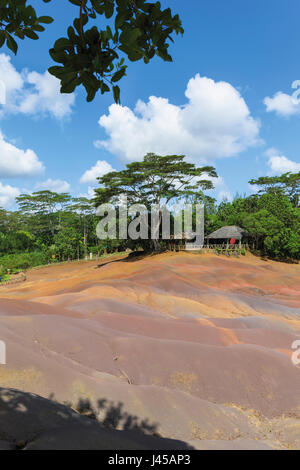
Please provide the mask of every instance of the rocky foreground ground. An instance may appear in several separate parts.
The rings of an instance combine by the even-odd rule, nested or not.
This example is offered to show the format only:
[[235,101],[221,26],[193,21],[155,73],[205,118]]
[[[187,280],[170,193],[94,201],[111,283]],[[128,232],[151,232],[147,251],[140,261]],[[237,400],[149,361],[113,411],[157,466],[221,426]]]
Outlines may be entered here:
[[[174,253],[138,258],[75,263],[41,268],[27,273],[27,281],[21,284],[0,288],[0,339],[7,344],[7,365],[0,368],[0,447],[39,448],[138,448],[255,449],[300,449],[300,367],[291,363],[292,343],[300,337],[300,266],[261,260],[250,255],[239,259],[186,253]],[[42,397],[20,393],[21,391],[37,394]]]

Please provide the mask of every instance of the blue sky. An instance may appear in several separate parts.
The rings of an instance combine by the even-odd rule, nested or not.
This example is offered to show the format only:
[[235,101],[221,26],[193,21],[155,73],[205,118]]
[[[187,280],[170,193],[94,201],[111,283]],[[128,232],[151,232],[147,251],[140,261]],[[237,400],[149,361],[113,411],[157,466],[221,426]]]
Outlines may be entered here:
[[171,51],[174,60],[172,64],[156,59],[146,66],[142,63],[129,64],[127,77],[120,82],[122,107],[113,106],[112,95],[96,96],[94,103],[86,103],[84,91],[77,90],[74,96],[58,94],[55,80],[45,74],[48,67],[53,64],[48,51],[57,37],[64,36],[76,10],[67,0],[45,4],[38,0],[31,0],[40,15],[47,14],[58,17],[38,41],[27,40],[21,43],[16,57],[4,46],[0,51],[0,78],[7,86],[6,103],[0,106],[0,207],[13,207],[14,197],[21,192],[41,189],[68,190],[75,195],[91,194],[97,176],[111,168],[120,169],[128,162],[142,157],[146,151],[183,154],[199,165],[208,163],[215,166],[219,175],[214,194],[220,199],[234,196],[236,192],[250,194],[249,179],[268,174],[279,174],[286,171],[300,171],[300,145],[299,141],[300,103],[291,84],[300,79],[300,29],[298,23],[300,8],[298,0],[180,0],[166,0],[161,3],[180,14],[185,30],[184,37],[177,37]]

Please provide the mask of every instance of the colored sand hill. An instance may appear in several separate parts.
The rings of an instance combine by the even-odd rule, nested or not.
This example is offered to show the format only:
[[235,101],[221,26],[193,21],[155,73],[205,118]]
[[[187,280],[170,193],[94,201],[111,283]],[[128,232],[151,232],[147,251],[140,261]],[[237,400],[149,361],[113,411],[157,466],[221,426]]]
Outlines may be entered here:
[[[0,294],[0,339],[7,343],[7,366],[0,366],[0,385],[2,394],[11,394],[11,400],[0,399],[0,413],[10,425],[10,435],[5,437],[5,430],[0,427],[0,438],[11,445],[21,440],[27,448],[59,448],[70,445],[59,428],[74,426],[73,420],[80,422],[74,433],[80,433],[81,426],[91,426],[93,448],[120,448],[124,438],[124,448],[197,448],[213,449],[300,448],[300,367],[291,363],[292,343],[300,337],[300,266],[261,260],[250,255],[238,259],[186,253],[174,253],[147,257],[108,259],[101,266],[95,262],[76,263],[46,267],[28,272],[25,283],[2,288]],[[43,437],[38,441],[32,438],[34,432],[25,424],[27,413],[16,413],[19,406],[28,408],[28,416],[45,409],[45,416],[60,406],[54,400],[80,411],[81,415],[67,408],[68,424],[58,422],[43,430]],[[52,400],[22,394],[9,388],[37,394]],[[92,414],[93,421],[82,414]],[[54,439],[53,433],[61,438]]]

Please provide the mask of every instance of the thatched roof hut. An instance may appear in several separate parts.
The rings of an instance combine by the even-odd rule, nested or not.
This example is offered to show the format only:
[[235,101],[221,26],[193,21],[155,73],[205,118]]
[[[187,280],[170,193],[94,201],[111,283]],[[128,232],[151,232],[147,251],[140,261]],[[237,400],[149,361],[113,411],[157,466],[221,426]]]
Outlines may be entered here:
[[247,232],[243,229],[237,226],[225,226],[213,232],[205,238],[208,240],[213,239],[224,240],[235,239],[240,241],[243,237],[247,235]]

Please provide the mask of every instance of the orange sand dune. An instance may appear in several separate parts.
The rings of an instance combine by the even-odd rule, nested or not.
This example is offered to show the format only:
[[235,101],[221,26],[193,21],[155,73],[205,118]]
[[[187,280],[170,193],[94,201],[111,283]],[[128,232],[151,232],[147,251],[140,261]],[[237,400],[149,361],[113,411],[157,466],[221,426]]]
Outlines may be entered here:
[[122,403],[127,412],[156,423],[162,436],[185,441],[197,448],[252,448],[255,442],[271,448],[300,448],[300,369],[291,362],[292,343],[300,337],[300,266],[261,260],[250,255],[237,259],[187,253],[176,253],[145,257],[134,260],[111,258],[100,265],[89,261],[41,268],[27,272],[27,282],[0,289],[0,338],[7,344],[7,366],[0,366],[0,387],[12,387],[48,396],[75,404],[80,397],[87,397],[94,403],[103,398]]

